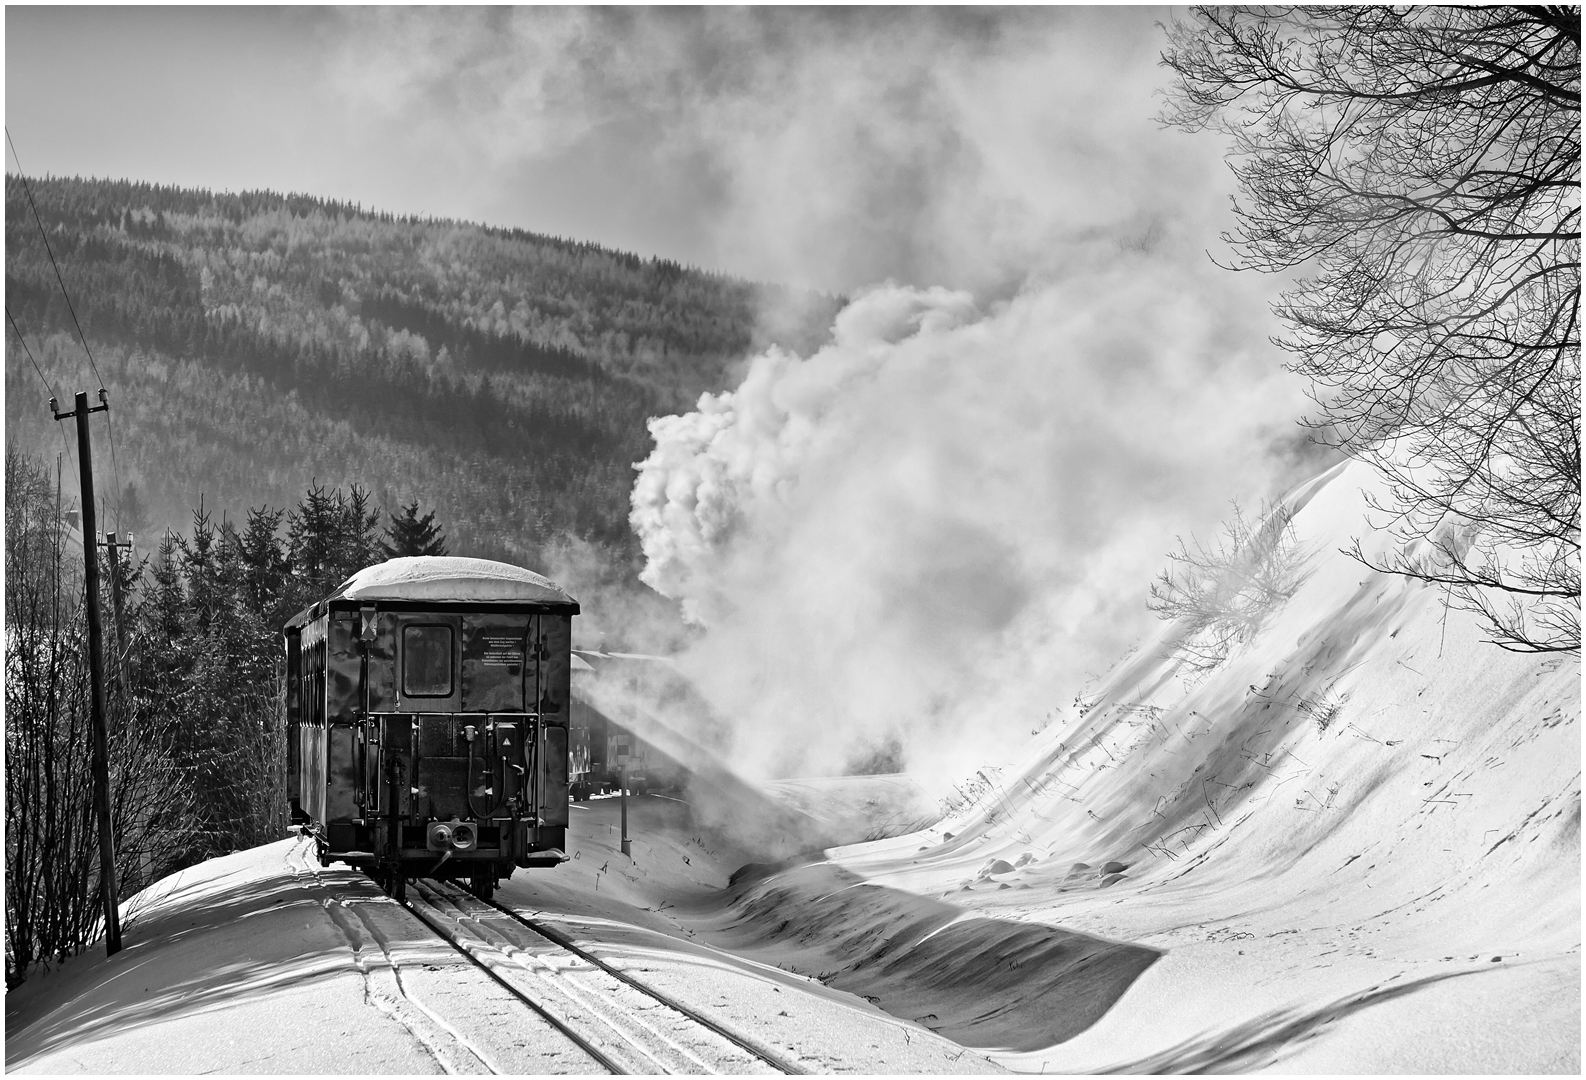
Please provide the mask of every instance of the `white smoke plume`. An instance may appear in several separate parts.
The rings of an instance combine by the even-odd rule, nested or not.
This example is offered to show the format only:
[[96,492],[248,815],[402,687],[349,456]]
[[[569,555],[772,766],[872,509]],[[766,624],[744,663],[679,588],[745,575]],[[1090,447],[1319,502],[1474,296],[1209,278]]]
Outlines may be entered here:
[[900,742],[909,768],[938,783],[1012,749],[1042,717],[1146,629],[1145,591],[1175,532],[1211,525],[1227,496],[1267,491],[1277,478],[1267,449],[1295,393],[1265,352],[1229,350],[1226,319],[1170,269],[1141,254],[1069,279],[1034,285],[983,312],[966,293],[885,285],[859,295],[837,318],[831,344],[804,360],[776,348],[753,359],[737,390],[702,397],[696,412],[651,421],[656,449],[640,467],[631,519],[649,559],[643,578],[708,629],[679,661],[736,727],[734,760],[753,775],[798,775],[840,771],[875,746]]

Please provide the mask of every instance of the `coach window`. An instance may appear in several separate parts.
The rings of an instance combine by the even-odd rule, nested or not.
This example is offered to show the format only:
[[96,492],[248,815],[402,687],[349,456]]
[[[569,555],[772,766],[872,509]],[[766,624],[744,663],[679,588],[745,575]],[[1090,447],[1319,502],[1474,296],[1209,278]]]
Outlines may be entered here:
[[417,697],[449,697],[453,692],[453,635],[451,627],[444,625],[411,625],[404,628],[403,639],[403,694]]

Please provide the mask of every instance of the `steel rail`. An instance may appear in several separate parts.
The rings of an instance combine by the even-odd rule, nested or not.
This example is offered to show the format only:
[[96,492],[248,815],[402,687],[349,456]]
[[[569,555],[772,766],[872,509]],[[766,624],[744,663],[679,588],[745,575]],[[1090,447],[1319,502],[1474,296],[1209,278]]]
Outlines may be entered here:
[[456,940],[453,934],[417,909],[413,901],[403,901],[402,906],[433,931],[444,941],[517,999],[567,1037],[614,1075],[628,1075],[627,1071],[569,1025],[554,1015],[486,964]]
[[717,1034],[782,1073],[792,1075],[802,1075],[808,1072],[759,1046],[707,1016],[621,971],[579,946],[566,936],[527,917],[495,900],[482,901],[527,928],[653,999]]

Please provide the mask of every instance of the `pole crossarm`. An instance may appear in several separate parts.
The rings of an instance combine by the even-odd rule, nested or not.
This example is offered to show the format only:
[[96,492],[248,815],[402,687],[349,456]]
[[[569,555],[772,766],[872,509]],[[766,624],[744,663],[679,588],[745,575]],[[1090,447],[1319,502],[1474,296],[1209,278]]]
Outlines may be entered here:
[[107,412],[109,408],[107,398],[107,391],[102,387],[97,391],[101,404],[89,408],[86,403],[87,396],[84,392],[76,395],[74,411],[64,413],[57,411],[57,399],[52,396],[49,400],[49,405],[55,420],[59,421],[98,412]]

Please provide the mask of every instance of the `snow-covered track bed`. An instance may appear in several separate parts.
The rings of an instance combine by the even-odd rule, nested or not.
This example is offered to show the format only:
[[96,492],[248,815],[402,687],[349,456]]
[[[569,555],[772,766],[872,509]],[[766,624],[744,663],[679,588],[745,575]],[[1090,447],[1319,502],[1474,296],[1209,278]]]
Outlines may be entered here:
[[509,1013],[516,994],[508,987],[481,983],[471,966],[448,962],[450,941],[427,934],[414,935],[408,914],[361,873],[320,865],[310,841],[302,837],[284,852],[286,869],[322,909],[351,954],[352,965],[363,980],[363,1000],[410,1035],[420,1049],[418,1058],[407,1063],[449,1074],[588,1073],[606,1063],[550,1020],[505,1028],[492,1018]]
[[532,1012],[554,1026],[614,1074],[792,1074],[806,1071],[584,950],[563,935],[504,906],[479,900],[452,885],[420,880],[409,890],[408,909]]

